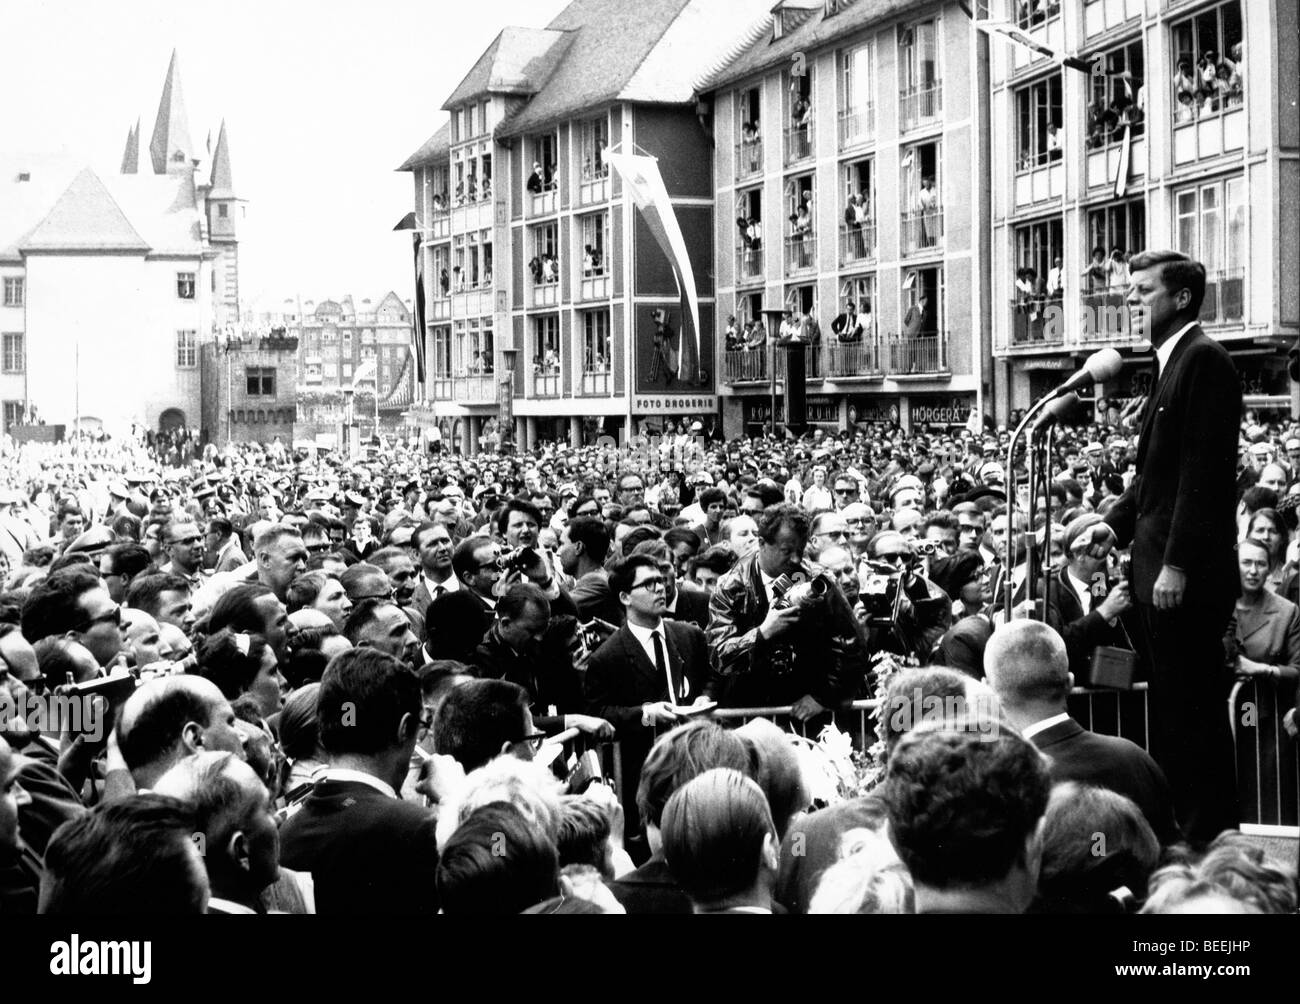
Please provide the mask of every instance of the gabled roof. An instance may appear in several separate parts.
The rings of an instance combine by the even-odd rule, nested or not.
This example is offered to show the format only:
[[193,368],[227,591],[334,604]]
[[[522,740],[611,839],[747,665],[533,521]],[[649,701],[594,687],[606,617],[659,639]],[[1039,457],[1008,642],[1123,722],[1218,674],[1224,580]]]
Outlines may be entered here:
[[449,110],[492,93],[527,95],[536,93],[550,76],[564,51],[567,38],[563,31],[508,26],[500,33],[443,105],[443,109]]
[[450,122],[445,122],[434,134],[396,170],[401,171],[412,171],[419,167],[431,164],[439,164],[446,165],[450,152]]
[[197,256],[204,252],[202,208],[196,197],[193,177],[189,174],[152,175],[146,174],[110,176],[104,179],[104,184],[153,254]]
[[0,151],[0,261],[21,262],[21,254],[18,245],[44,218],[85,164],[84,160],[67,151],[40,153]]
[[[828,17],[822,4],[820,10],[807,11],[806,0],[786,0],[785,4],[778,4],[766,20],[767,32],[752,32],[752,41],[727,62],[695,82],[699,92],[716,90],[777,66],[788,65],[795,52],[808,52],[869,26],[886,22],[911,14],[922,17],[928,9],[939,6],[910,0],[840,0],[838,12]],[[782,15],[781,6],[790,6],[785,23],[794,30],[784,31],[779,39],[773,39],[771,28],[775,18]]]
[[132,225],[98,176],[89,168],[83,168],[38,225],[18,244],[22,252],[82,250],[149,252],[149,246]]
[[230,162],[229,146],[226,125],[223,118],[220,128],[215,152],[212,160],[209,197],[219,199],[231,199],[235,198]]

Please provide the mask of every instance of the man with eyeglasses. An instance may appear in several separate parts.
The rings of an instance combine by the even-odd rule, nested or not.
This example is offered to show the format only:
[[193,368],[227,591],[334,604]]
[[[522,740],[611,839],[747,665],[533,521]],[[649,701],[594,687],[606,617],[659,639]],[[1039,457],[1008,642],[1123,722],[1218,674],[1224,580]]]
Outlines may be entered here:
[[835,478],[833,484],[833,500],[835,509],[843,511],[849,505],[859,502],[860,494],[860,488],[856,480],[846,475],[842,475]]
[[164,544],[170,560],[159,568],[162,573],[179,575],[189,583],[191,590],[196,590],[202,583],[201,571],[204,552],[204,541],[197,525],[189,520],[171,520],[164,529]]
[[861,502],[853,502],[843,508],[840,514],[844,521],[848,544],[857,560],[867,555],[871,539],[876,533],[877,525],[874,511],[867,505]]
[[22,610],[22,634],[32,644],[50,635],[64,635],[81,644],[90,651],[100,666],[107,667],[117,659],[125,644],[121,608],[112,599],[102,580],[95,574],[70,566],[37,583]]
[[847,546],[848,538],[848,525],[842,514],[830,511],[823,511],[812,517],[808,551],[808,558],[812,561],[817,562],[822,551],[831,546]]
[[[588,713],[612,723],[622,749],[624,778],[635,779],[655,737],[655,729],[677,724],[688,706],[707,706],[712,700],[706,636],[694,623],[666,619],[665,578],[655,557],[635,554],[616,563],[610,571],[610,588],[625,610],[625,624],[598,648],[589,661],[585,682]],[[626,832],[639,833],[639,822],[629,798]]]
[[720,580],[712,599],[708,636],[714,673],[724,678],[724,703],[730,706],[792,706],[792,716],[801,721],[812,719],[853,696],[866,675],[867,658],[854,616],[837,585],[823,577],[826,589],[822,597],[807,603],[785,601],[795,582],[814,578],[817,570],[803,560],[810,529],[806,514],[797,506],[785,504],[766,509],[759,524],[759,549],[742,560]]
[[644,480],[637,474],[625,474],[618,480],[618,503],[625,508],[632,505],[643,503],[645,499],[645,493]]
[[882,567],[889,566],[892,576],[897,576],[903,595],[897,619],[891,626],[880,629],[872,644],[897,655],[914,656],[924,664],[929,662],[932,650],[952,624],[952,602],[943,589],[920,573],[914,545],[898,532],[886,530],[873,539],[871,559]]

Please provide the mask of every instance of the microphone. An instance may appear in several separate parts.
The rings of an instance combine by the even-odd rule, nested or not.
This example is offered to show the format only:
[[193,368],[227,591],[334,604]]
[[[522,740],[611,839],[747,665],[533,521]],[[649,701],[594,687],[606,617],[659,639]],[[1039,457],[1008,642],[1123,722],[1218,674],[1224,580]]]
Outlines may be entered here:
[[1094,383],[1105,382],[1114,379],[1122,369],[1123,361],[1118,351],[1113,348],[1106,348],[1096,352],[1087,359],[1082,369],[1053,392],[1051,398],[1055,399],[1084,388]]
[[1078,394],[1074,392],[1069,392],[1055,399],[1048,405],[1044,409],[1033,425],[1032,433],[1035,437],[1044,430],[1060,421],[1065,420],[1081,406],[1082,402]]

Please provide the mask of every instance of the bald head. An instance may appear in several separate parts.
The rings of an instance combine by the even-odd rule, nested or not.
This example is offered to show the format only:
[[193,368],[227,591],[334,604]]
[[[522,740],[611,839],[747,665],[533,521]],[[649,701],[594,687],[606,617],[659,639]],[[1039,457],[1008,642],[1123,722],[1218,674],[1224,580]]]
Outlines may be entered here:
[[987,679],[1005,708],[1014,709],[1043,705],[1051,705],[1063,710],[1072,682],[1065,645],[1060,635],[1045,623],[1028,620],[1016,620],[999,627],[990,639],[984,655],[984,666]]
[[244,742],[235,726],[235,717],[229,702],[213,682],[198,675],[168,675],[141,684],[124,704],[117,727],[121,751],[138,787],[149,787],[182,757],[201,751],[225,751],[244,756]]

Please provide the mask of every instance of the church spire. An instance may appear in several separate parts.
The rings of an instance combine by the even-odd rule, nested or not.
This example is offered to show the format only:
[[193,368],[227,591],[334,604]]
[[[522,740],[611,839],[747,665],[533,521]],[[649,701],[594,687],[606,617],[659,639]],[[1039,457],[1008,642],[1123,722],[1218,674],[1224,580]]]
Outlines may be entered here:
[[208,197],[219,199],[231,199],[235,198],[230,162],[229,146],[225,121],[222,120],[211,166],[210,182],[211,190]]
[[123,156],[120,174],[134,174],[138,173],[140,123],[138,118],[136,124],[129,129]]
[[190,172],[193,168],[193,147],[190,139],[179,75],[177,54],[174,49],[169,65],[153,133],[149,147],[154,174]]

